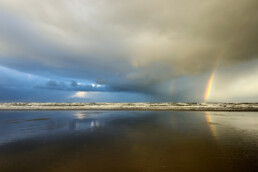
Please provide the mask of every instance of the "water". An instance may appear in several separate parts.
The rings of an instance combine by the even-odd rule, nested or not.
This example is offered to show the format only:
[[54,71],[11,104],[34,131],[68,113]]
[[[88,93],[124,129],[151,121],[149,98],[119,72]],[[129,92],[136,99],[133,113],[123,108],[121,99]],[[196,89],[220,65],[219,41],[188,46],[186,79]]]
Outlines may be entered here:
[[166,112],[122,111],[9,111],[2,111],[0,114],[0,172],[11,171],[41,172],[90,171],[176,171],[258,171],[258,112]]

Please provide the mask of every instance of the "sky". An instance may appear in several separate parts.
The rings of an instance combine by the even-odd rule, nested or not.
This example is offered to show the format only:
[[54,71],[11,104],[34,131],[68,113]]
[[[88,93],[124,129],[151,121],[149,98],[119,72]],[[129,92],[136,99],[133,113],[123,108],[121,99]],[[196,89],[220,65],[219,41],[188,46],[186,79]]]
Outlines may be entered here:
[[41,0],[0,0],[0,102],[145,102],[258,102],[258,0],[252,0],[148,0]]

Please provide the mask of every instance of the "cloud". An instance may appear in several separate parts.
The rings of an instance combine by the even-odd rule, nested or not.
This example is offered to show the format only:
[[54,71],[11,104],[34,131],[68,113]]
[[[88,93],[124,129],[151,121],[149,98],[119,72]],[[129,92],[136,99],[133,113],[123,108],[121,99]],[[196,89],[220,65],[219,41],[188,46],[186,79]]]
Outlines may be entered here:
[[113,91],[107,87],[105,86],[107,85],[93,84],[85,84],[81,83],[79,84],[75,81],[68,82],[62,81],[49,80],[44,84],[46,85],[34,85],[34,88],[39,89],[55,90],[68,91],[102,91],[100,92]]
[[[59,86],[56,81],[50,80],[46,83],[46,86],[51,87],[58,87]],[[61,85],[61,84],[60,83],[60,85]]]
[[70,85],[73,87],[79,86],[77,85],[79,84],[75,81],[71,81]]
[[[234,67],[242,63],[249,62],[258,57],[258,22],[257,0],[238,1],[230,0],[213,0],[209,1],[199,0],[163,0],[159,1],[149,0],[133,0],[128,2],[116,0],[85,1],[81,0],[72,1],[68,0],[47,0],[43,1],[37,0],[1,0],[0,22],[5,24],[0,29],[0,64],[13,69],[48,78],[56,78],[61,81],[51,81],[47,84],[43,83],[35,84],[35,88],[40,88],[49,90],[78,91],[99,91],[143,93],[159,96],[164,95],[160,89],[167,90],[169,81],[183,81],[182,84],[189,85],[189,89],[193,92],[201,92],[194,83],[206,84],[200,76],[196,81],[181,79],[185,77],[195,77],[212,71],[219,60],[220,69]],[[106,85],[105,88],[93,88],[91,84],[78,85],[77,80],[85,80],[102,85]],[[176,96],[183,97],[187,96],[177,92]],[[73,82],[62,81],[64,78],[75,81]],[[241,67],[241,71],[246,70]],[[238,75],[236,80],[240,79]]]
[[246,101],[257,101],[258,93],[258,82],[257,78],[258,74],[258,70],[257,66],[258,64],[258,60],[254,60],[248,63],[244,63],[233,68],[229,67],[217,72],[215,75],[214,83],[212,89],[211,95],[210,97],[210,101],[239,101],[237,102]]

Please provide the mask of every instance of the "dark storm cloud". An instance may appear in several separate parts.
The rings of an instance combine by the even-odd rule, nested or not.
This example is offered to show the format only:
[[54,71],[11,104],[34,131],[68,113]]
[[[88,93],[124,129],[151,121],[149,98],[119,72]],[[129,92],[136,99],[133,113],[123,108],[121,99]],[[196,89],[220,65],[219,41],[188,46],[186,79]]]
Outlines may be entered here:
[[67,93],[59,91],[59,92],[52,90],[41,90],[26,88],[15,88],[1,87],[0,85],[0,102],[15,102],[19,101],[26,102],[44,102],[48,101],[53,102],[60,102],[67,101]]
[[97,92],[131,92],[150,93],[154,93],[154,88],[153,88],[149,86],[147,87],[148,84],[146,84],[146,88],[144,88],[144,90],[142,85],[138,86],[138,87],[133,84],[127,83],[116,83],[112,85],[106,84],[79,84],[75,81],[67,82],[62,81],[48,80],[45,84],[41,85],[34,85],[33,87],[36,89],[54,90],[69,91],[78,91]]
[[69,82],[71,83],[67,83],[63,81],[61,81],[50,80],[46,82],[45,85],[38,85],[34,86],[34,88],[39,89],[57,90],[70,91],[95,91],[104,92],[111,91],[113,90],[108,88],[104,85],[94,84],[80,84],[80,85],[75,81]]
[[[75,79],[90,80],[107,86],[101,91],[118,91],[141,92],[151,94],[159,94],[164,84],[184,76],[193,76],[211,71],[219,61],[220,66],[231,66],[258,58],[258,9],[257,11],[258,1],[254,0],[239,1],[231,0],[214,0],[210,1],[200,0],[163,0],[159,1],[149,0],[136,0],[130,1],[110,0],[88,1],[78,0],[74,1],[64,0],[53,1],[49,0],[42,1],[36,0],[1,0],[0,25],[0,64],[15,69],[43,76],[52,76]],[[96,91],[90,85],[83,87],[74,82],[70,83],[51,82],[45,85],[38,85],[37,88],[65,90]]]
[[[52,87],[59,87],[59,84],[56,83],[58,82],[51,80],[47,82],[46,85],[46,86],[54,88]],[[63,83],[62,85],[64,85]],[[60,83],[60,85],[61,85],[61,84]]]
[[[101,101],[102,102],[106,101],[119,102],[128,102],[152,101],[154,100],[152,96],[147,96],[143,94],[127,92],[109,91],[107,87],[103,88],[99,85],[91,85],[78,81],[76,86],[70,85],[75,82],[69,81],[69,78],[59,78],[59,80],[55,80],[46,78],[39,76],[21,72],[3,67],[0,66],[0,102],[13,102],[17,101],[30,102],[44,102],[48,101],[53,102],[91,102]],[[83,97],[79,97],[75,95],[80,95],[80,93],[83,93]],[[99,89],[92,89],[93,86]],[[76,89],[73,87],[77,87]]]
[[[47,76],[51,74],[68,77],[75,77],[85,79],[96,79],[95,75],[103,77],[114,76],[115,70],[119,70],[119,68],[126,70],[126,68],[124,60],[118,60],[108,64],[109,59],[100,54],[89,51],[87,52],[76,52],[68,47],[57,44],[49,35],[45,35],[40,32],[38,26],[33,24],[33,22],[9,13],[10,12],[0,11],[0,22],[6,24],[0,28],[1,44],[3,44],[0,59],[1,64],[21,71],[29,72]],[[117,68],[113,68],[113,65],[117,65],[121,66]],[[107,54],[108,57],[111,54]]]
[[71,81],[70,86],[74,87],[78,86],[78,83],[75,81]]

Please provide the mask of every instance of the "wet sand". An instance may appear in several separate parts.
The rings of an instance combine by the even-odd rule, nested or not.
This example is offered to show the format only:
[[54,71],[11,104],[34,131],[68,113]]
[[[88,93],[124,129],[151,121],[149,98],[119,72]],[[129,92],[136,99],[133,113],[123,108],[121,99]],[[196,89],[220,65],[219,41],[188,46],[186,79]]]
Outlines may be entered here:
[[77,171],[174,171],[235,171],[258,171],[258,112],[169,112],[165,111],[161,112],[157,111],[153,112],[139,111],[2,111],[0,114],[0,171],[52,172]]

